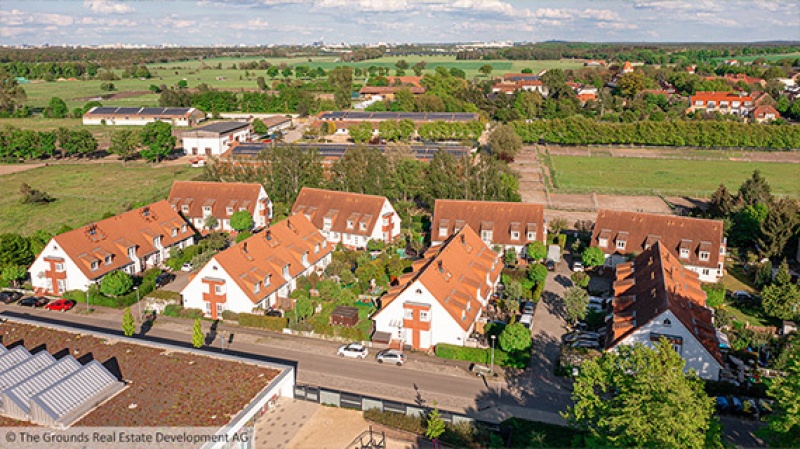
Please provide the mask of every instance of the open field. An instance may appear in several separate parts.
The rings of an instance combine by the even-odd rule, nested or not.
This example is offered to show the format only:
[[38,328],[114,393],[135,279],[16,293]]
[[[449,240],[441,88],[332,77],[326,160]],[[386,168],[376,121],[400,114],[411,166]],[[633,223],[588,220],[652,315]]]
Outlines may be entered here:
[[[187,167],[154,167],[141,162],[130,162],[125,166],[117,162],[94,162],[90,163],[59,163],[22,172],[0,176],[0,233],[13,232],[28,235],[41,228],[52,232],[65,224],[76,227],[101,218],[106,213],[121,213],[131,204],[144,201],[149,202],[166,198],[174,180],[187,180],[199,174],[198,170]],[[39,205],[22,204],[19,189],[24,181],[36,189],[45,191],[57,199],[54,203]]]
[[800,58],[800,52],[796,52],[792,53],[769,54],[765,55],[757,55],[743,56],[714,58],[714,62],[721,62],[727,59],[735,59],[744,62],[750,62],[758,58],[763,58],[768,61],[775,61],[787,58]]
[[800,165],[763,162],[748,162],[717,160],[708,161],[669,159],[564,156],[551,156],[555,172],[554,176],[559,193],[564,192],[578,193],[593,192],[612,194],[647,194],[708,196],[714,192],[721,182],[734,191],[757,168],[771,185],[773,193],[796,197],[800,197]]
[[[431,73],[437,66],[458,67],[467,73],[468,78],[479,76],[478,68],[485,64],[491,64],[494,68],[493,76],[509,72],[519,72],[526,67],[536,72],[546,68],[557,68],[566,69],[582,67],[582,63],[570,61],[517,61],[497,60],[457,61],[454,56],[420,57],[388,57],[360,62],[346,63],[337,62],[338,58],[333,56],[305,58],[224,58],[176,62],[165,64],[159,63],[147,65],[153,77],[149,79],[123,79],[111,82],[116,86],[116,93],[135,91],[148,91],[151,84],[173,86],[179,81],[185,78],[191,88],[204,83],[214,88],[223,89],[257,89],[256,78],[261,75],[271,82],[265,71],[250,71],[249,80],[245,75],[245,70],[230,69],[231,65],[264,59],[275,65],[285,64],[291,66],[306,65],[313,69],[321,67],[327,71],[337,66],[343,65],[365,68],[373,66],[391,67],[393,75],[396,61],[403,58],[411,65],[423,60],[428,64],[424,73]],[[99,85],[107,81],[93,80],[89,81],[75,80],[76,81],[36,82],[23,85],[28,97],[26,104],[35,107],[46,107],[51,97],[57,96],[64,99],[70,109],[81,106],[87,102],[86,98],[95,97],[115,92],[102,92]],[[148,93],[131,97],[102,100],[104,104],[119,106],[157,106],[159,95]],[[407,69],[406,74],[413,75],[413,71]],[[201,63],[206,65],[206,69],[200,69]],[[222,64],[222,69],[215,68],[218,64]],[[117,70],[118,76],[122,72]]]

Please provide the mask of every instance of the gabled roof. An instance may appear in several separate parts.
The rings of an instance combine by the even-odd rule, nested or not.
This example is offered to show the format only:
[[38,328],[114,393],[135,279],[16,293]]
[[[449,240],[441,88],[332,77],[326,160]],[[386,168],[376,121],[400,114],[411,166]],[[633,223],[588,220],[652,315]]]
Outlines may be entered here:
[[215,134],[221,136],[232,132],[251,127],[250,123],[246,122],[217,122],[208,124],[200,127],[185,131],[181,135],[186,136],[200,133],[205,134]]
[[[183,214],[187,217],[203,217],[203,206],[211,206],[211,214],[218,218],[227,218],[233,215],[226,212],[230,206],[233,212],[243,209],[253,215],[260,193],[263,188],[260,183],[242,183],[183,181],[175,181],[170,192],[168,201],[175,211]],[[183,213],[183,205],[188,206],[188,212]]]
[[714,313],[706,306],[706,295],[701,286],[698,275],[682,266],[677,256],[667,249],[662,243],[658,242],[651,248],[643,252],[631,262],[617,266],[613,305],[613,321],[609,327],[608,348],[612,347],[668,310],[679,319],[681,323],[706,349],[719,363],[723,362],[712,318]]
[[[544,242],[545,237],[544,206],[539,204],[525,203],[455,200],[436,200],[432,224],[432,238],[436,241],[444,240],[440,235],[440,228],[447,228],[447,236],[456,232],[465,225],[469,225],[475,232],[492,229],[492,243],[504,245],[523,245],[531,242],[527,238],[527,231],[536,231],[536,240]],[[512,231],[519,232],[519,240],[512,239]]]
[[[138,258],[158,251],[151,237],[161,236],[161,246],[167,247],[193,236],[194,232],[191,227],[187,226],[185,220],[177,214],[166,200],[162,200],[55,236],[55,241],[89,279],[95,279],[133,262],[128,256],[128,248],[134,247]],[[92,261],[99,262],[96,270],[91,269]],[[110,263],[106,264],[106,257],[110,257]]]
[[409,85],[418,87],[422,87],[421,81],[423,77],[419,76],[386,76],[387,79],[390,86],[401,85]]
[[395,94],[402,89],[406,89],[410,91],[410,93],[418,95],[426,92],[425,88],[421,87],[409,86],[365,86],[360,89],[359,93],[363,95],[366,94],[374,95],[387,94]]
[[[371,235],[375,226],[380,222],[383,205],[388,201],[386,197],[303,187],[300,192],[291,210],[292,215],[301,214],[306,215],[317,229],[324,229],[326,216],[331,220],[329,231],[359,235]],[[365,223],[365,230],[361,228],[360,223]]]
[[737,101],[744,103],[745,102],[751,102],[754,100],[753,96],[742,93],[711,91],[699,91],[690,97],[690,105],[694,105],[696,101],[701,101],[706,104],[709,101],[713,101],[717,103],[716,106],[719,107],[719,102],[724,101],[730,102]]
[[[309,266],[314,264],[333,251],[333,245],[329,244],[321,234],[304,216],[300,215],[290,217],[215,255],[209,263],[217,263],[227,273],[254,304],[276,291],[288,281],[284,277],[284,266],[289,265],[289,275],[292,279],[297,276]],[[303,263],[303,254],[307,255],[307,265]],[[258,282],[260,291],[255,293],[255,286]]]
[[382,298],[383,311],[393,301],[402,295],[415,281],[419,281],[446,310],[462,329],[467,330],[472,326],[480,312],[481,306],[477,296],[485,298],[491,293],[491,287],[487,283],[487,277],[492,285],[496,282],[504,266],[499,259],[499,254],[491,250],[478,236],[468,224],[461,231],[451,236],[441,245],[432,247],[418,260],[413,263],[411,272],[402,275],[399,279],[399,285],[392,287]]
[[772,106],[768,105],[759,105],[751,112],[752,116],[759,119],[763,119],[770,115],[774,118],[780,118],[781,116],[779,112]]
[[[723,244],[723,222],[719,220],[711,220],[676,216],[601,209],[598,213],[592,236],[591,245],[599,247],[607,254],[627,254],[643,251],[656,240],[662,242],[668,250],[679,253],[681,248],[689,248],[689,257],[679,259],[686,264],[716,269],[721,261],[720,248]],[[624,232],[626,244],[624,249],[618,249],[616,242]],[[707,261],[700,260],[700,251],[709,251],[709,257]],[[608,244],[605,248],[599,245],[600,238],[606,239]]]

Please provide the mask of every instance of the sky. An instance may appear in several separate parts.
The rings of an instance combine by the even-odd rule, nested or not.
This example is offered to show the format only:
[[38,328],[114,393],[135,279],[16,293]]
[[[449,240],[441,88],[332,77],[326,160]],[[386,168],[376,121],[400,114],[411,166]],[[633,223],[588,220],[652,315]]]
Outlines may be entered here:
[[121,44],[162,45],[230,45],[309,44],[319,40],[329,43],[431,43],[509,41],[539,42],[549,40],[597,42],[747,42],[775,40],[800,40],[800,0],[172,0],[0,0],[0,45],[104,45]]

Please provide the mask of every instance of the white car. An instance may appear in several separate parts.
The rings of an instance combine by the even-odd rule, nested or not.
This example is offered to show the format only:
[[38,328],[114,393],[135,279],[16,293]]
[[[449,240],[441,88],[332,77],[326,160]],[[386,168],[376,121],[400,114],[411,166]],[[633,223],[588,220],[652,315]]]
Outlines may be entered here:
[[533,315],[531,314],[527,314],[527,313],[522,315],[519,321],[519,323],[529,329],[531,328],[533,321]]
[[342,346],[338,348],[337,353],[340,357],[345,357],[362,359],[366,358],[368,354],[368,350],[365,346],[360,343],[353,342]]
[[191,272],[193,268],[192,264],[190,263],[186,263],[182,265],[181,270],[182,271],[187,272]]
[[573,264],[572,268],[573,272],[580,272],[584,271],[583,265],[581,261],[577,261],[577,260],[573,262]]

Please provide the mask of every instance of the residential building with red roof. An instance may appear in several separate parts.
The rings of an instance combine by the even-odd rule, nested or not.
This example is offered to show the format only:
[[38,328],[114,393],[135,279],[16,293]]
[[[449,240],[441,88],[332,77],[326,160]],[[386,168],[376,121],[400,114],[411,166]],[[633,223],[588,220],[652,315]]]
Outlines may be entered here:
[[172,247],[184,248],[193,244],[195,232],[181,216],[173,210],[167,201],[163,200],[55,236],[50,240],[29,269],[33,289],[39,294],[61,295],[68,290],[86,290],[90,285],[99,283],[106,274],[116,270],[121,270],[134,276],[150,268],[160,266],[170,255]]
[[344,247],[356,249],[365,249],[370,240],[392,243],[400,234],[401,219],[386,197],[361,194],[303,187],[291,210],[291,216],[300,214],[305,215],[324,236],[333,244],[341,243]]
[[422,76],[386,76],[389,86],[404,86],[423,87],[421,83]]
[[753,120],[758,123],[766,122],[771,121],[777,119],[781,117],[780,113],[771,105],[759,105],[752,110],[750,115]]
[[762,78],[756,77],[752,77],[745,74],[727,74],[723,77],[727,80],[733,83],[737,83],[741,81],[748,85],[758,84],[763,87],[766,86],[766,81]]
[[755,101],[754,97],[743,92],[737,92],[702,91],[690,96],[690,107],[686,110],[689,113],[701,110],[705,112],[719,112],[723,114],[731,114],[741,116],[746,116],[755,105]]
[[467,226],[471,227],[490,248],[500,247],[504,252],[513,248],[519,256],[525,256],[527,245],[533,241],[546,242],[546,224],[544,216],[544,206],[540,204],[513,202],[500,202],[457,200],[436,200],[431,228],[431,245],[438,245]]
[[422,258],[414,262],[411,271],[402,275],[397,282],[381,299],[381,308],[373,317],[376,333],[372,340],[380,339],[388,341],[392,347],[408,346],[420,350],[429,350],[441,343],[463,345],[472,333],[499,280],[503,265],[499,254],[491,250],[467,224],[463,229],[451,236],[440,245],[429,248]]
[[625,61],[621,68],[621,73],[624,74],[630,73],[634,71],[633,65],[628,61]]
[[540,79],[521,79],[512,81],[506,80],[495,83],[492,88],[492,93],[502,93],[510,95],[518,91],[535,91],[546,97],[548,95],[549,91],[548,87],[544,85]]
[[359,97],[366,99],[370,99],[378,96],[385,99],[394,100],[397,92],[404,89],[409,91],[412,95],[423,95],[426,91],[424,87],[405,86],[364,86],[359,91]]
[[713,323],[713,311],[706,306],[706,295],[701,286],[701,282],[697,274],[683,267],[680,259],[661,242],[656,242],[651,248],[643,252],[632,261],[617,266],[612,305],[612,318],[608,325],[606,344],[608,350],[614,350],[621,345],[641,344],[652,347],[664,337],[686,361],[686,370],[693,369],[704,379],[718,380],[720,371],[724,366],[718,335]]
[[279,307],[288,304],[289,295],[296,287],[297,278],[316,272],[321,273],[330,262],[333,247],[303,215],[290,217],[260,232],[217,254],[195,275],[181,292],[184,307],[201,309],[206,317],[220,320],[225,310],[237,313],[250,313]]
[[650,249],[655,243],[660,242],[669,250],[679,255],[678,259],[688,269],[697,273],[703,282],[717,282],[724,274],[724,261],[726,246],[722,221],[675,216],[602,209],[598,213],[591,240],[591,245],[600,248],[606,256],[606,265],[613,267],[626,261],[630,255],[636,254]]
[[[196,229],[203,230],[233,231],[229,221],[234,212],[245,210],[254,218],[254,228],[261,228],[267,226],[272,219],[273,205],[263,186],[258,183],[239,183],[184,181],[175,181],[173,185],[167,200],[173,209],[193,224]],[[209,216],[214,216],[218,224],[209,230],[206,224]]]

